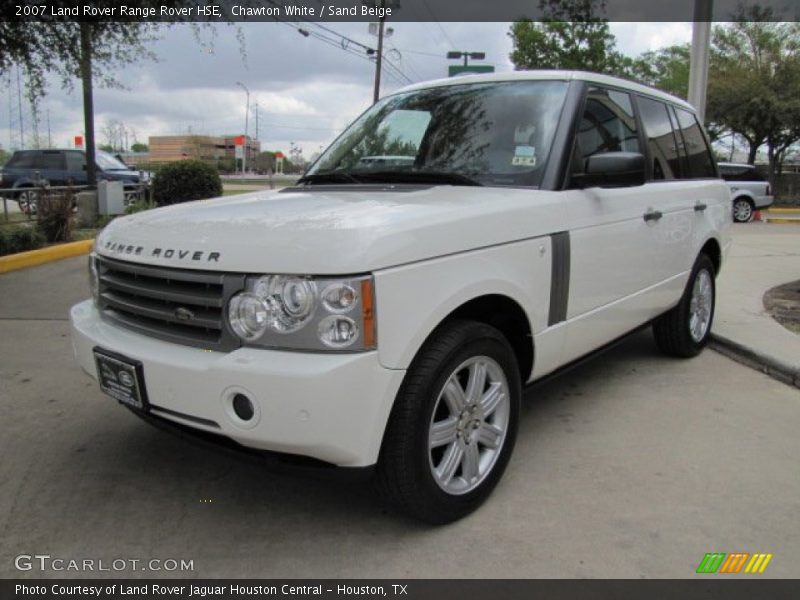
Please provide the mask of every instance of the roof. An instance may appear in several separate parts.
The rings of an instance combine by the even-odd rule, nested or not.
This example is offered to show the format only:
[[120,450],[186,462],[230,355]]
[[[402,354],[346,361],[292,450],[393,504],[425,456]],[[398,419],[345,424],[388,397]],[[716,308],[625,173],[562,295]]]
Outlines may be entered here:
[[651,87],[618,77],[583,71],[549,70],[523,70],[503,73],[480,74],[438,79],[414,84],[402,88],[393,93],[402,93],[435,87],[469,84],[474,83],[501,82],[528,80],[540,80],[583,81],[605,85],[624,88],[637,93],[669,102],[695,112],[695,108],[685,100]]

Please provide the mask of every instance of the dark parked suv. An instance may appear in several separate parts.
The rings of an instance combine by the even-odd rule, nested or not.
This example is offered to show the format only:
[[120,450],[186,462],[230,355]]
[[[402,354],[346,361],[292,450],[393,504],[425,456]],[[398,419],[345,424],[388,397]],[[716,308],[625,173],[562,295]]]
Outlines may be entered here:
[[[86,157],[83,151],[75,150],[47,149],[49,150],[23,150],[15,152],[0,172],[0,188],[13,188],[13,192],[3,192],[7,197],[16,199],[23,212],[36,212],[36,203],[37,193],[34,188],[45,183],[51,186],[77,185],[87,185]],[[126,198],[135,194],[140,181],[140,175],[113,156],[105,152],[96,151],[97,180],[115,180],[124,182]]]

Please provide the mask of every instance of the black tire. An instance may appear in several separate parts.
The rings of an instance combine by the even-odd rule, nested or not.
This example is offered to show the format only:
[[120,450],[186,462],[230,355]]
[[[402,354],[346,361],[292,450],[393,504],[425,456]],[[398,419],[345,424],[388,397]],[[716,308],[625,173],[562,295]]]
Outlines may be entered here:
[[[440,326],[423,346],[409,368],[395,402],[385,433],[375,478],[377,491],[384,501],[402,513],[431,524],[442,524],[454,521],[474,511],[490,494],[502,475],[513,450],[516,437],[521,395],[521,382],[516,358],[507,340],[498,330],[483,323],[463,320],[452,320]],[[508,392],[504,400],[478,417],[479,425],[465,421],[473,418],[468,407],[454,425],[457,437],[441,446],[442,455],[455,450],[454,446],[459,445],[463,452],[480,458],[474,464],[486,470],[472,477],[465,473],[466,463],[457,458],[462,464],[453,468],[451,486],[457,481],[465,483],[463,491],[449,494],[435,478],[434,457],[440,448],[431,449],[430,437],[436,417],[443,408],[450,413],[445,420],[454,419],[450,403],[445,398],[445,385],[460,374],[467,381],[470,377],[469,367],[460,368],[470,361],[486,365],[486,375],[475,397],[481,396],[481,406],[492,386],[503,389],[499,368],[504,376]],[[481,428],[490,421],[505,424],[504,435],[494,448],[490,445],[483,446]],[[469,399],[469,385],[465,382],[464,397]],[[466,452],[466,445],[474,445],[473,452]]]
[[[695,357],[707,345],[713,322],[716,295],[715,280],[715,270],[712,260],[704,253],[699,255],[692,270],[681,300],[677,305],[654,322],[653,329],[656,342],[660,350],[667,355],[684,358]],[[691,330],[692,314],[692,300],[696,282],[703,277],[703,273],[707,274],[710,285],[711,300],[707,323],[701,336],[694,336]]]
[[732,208],[734,221],[740,223],[750,222],[753,218],[755,210],[754,204],[748,198],[740,197],[733,200]]

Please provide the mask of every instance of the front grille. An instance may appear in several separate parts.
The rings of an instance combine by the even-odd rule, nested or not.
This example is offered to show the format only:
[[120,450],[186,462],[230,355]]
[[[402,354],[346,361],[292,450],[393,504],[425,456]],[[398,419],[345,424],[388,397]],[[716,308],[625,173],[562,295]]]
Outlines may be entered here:
[[157,267],[97,257],[97,265],[100,281],[99,308],[104,317],[130,329],[149,336],[180,344],[228,352],[240,345],[238,339],[229,331],[224,322],[224,310],[230,297],[244,288],[244,275],[236,274]]

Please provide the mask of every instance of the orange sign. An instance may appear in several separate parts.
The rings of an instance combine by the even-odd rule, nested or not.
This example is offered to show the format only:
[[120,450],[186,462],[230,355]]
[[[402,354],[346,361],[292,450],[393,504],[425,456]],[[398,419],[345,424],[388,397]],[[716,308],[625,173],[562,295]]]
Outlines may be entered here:
[[242,134],[241,136],[236,136],[234,140],[235,145],[239,146],[243,146],[245,143],[245,138]]
[[283,159],[285,157],[283,153],[279,151],[274,154],[275,158],[279,159]]
[[74,136],[74,144],[75,148],[79,149],[83,149],[83,144],[84,146],[83,140],[83,136],[79,135],[75,135],[77,136]]

